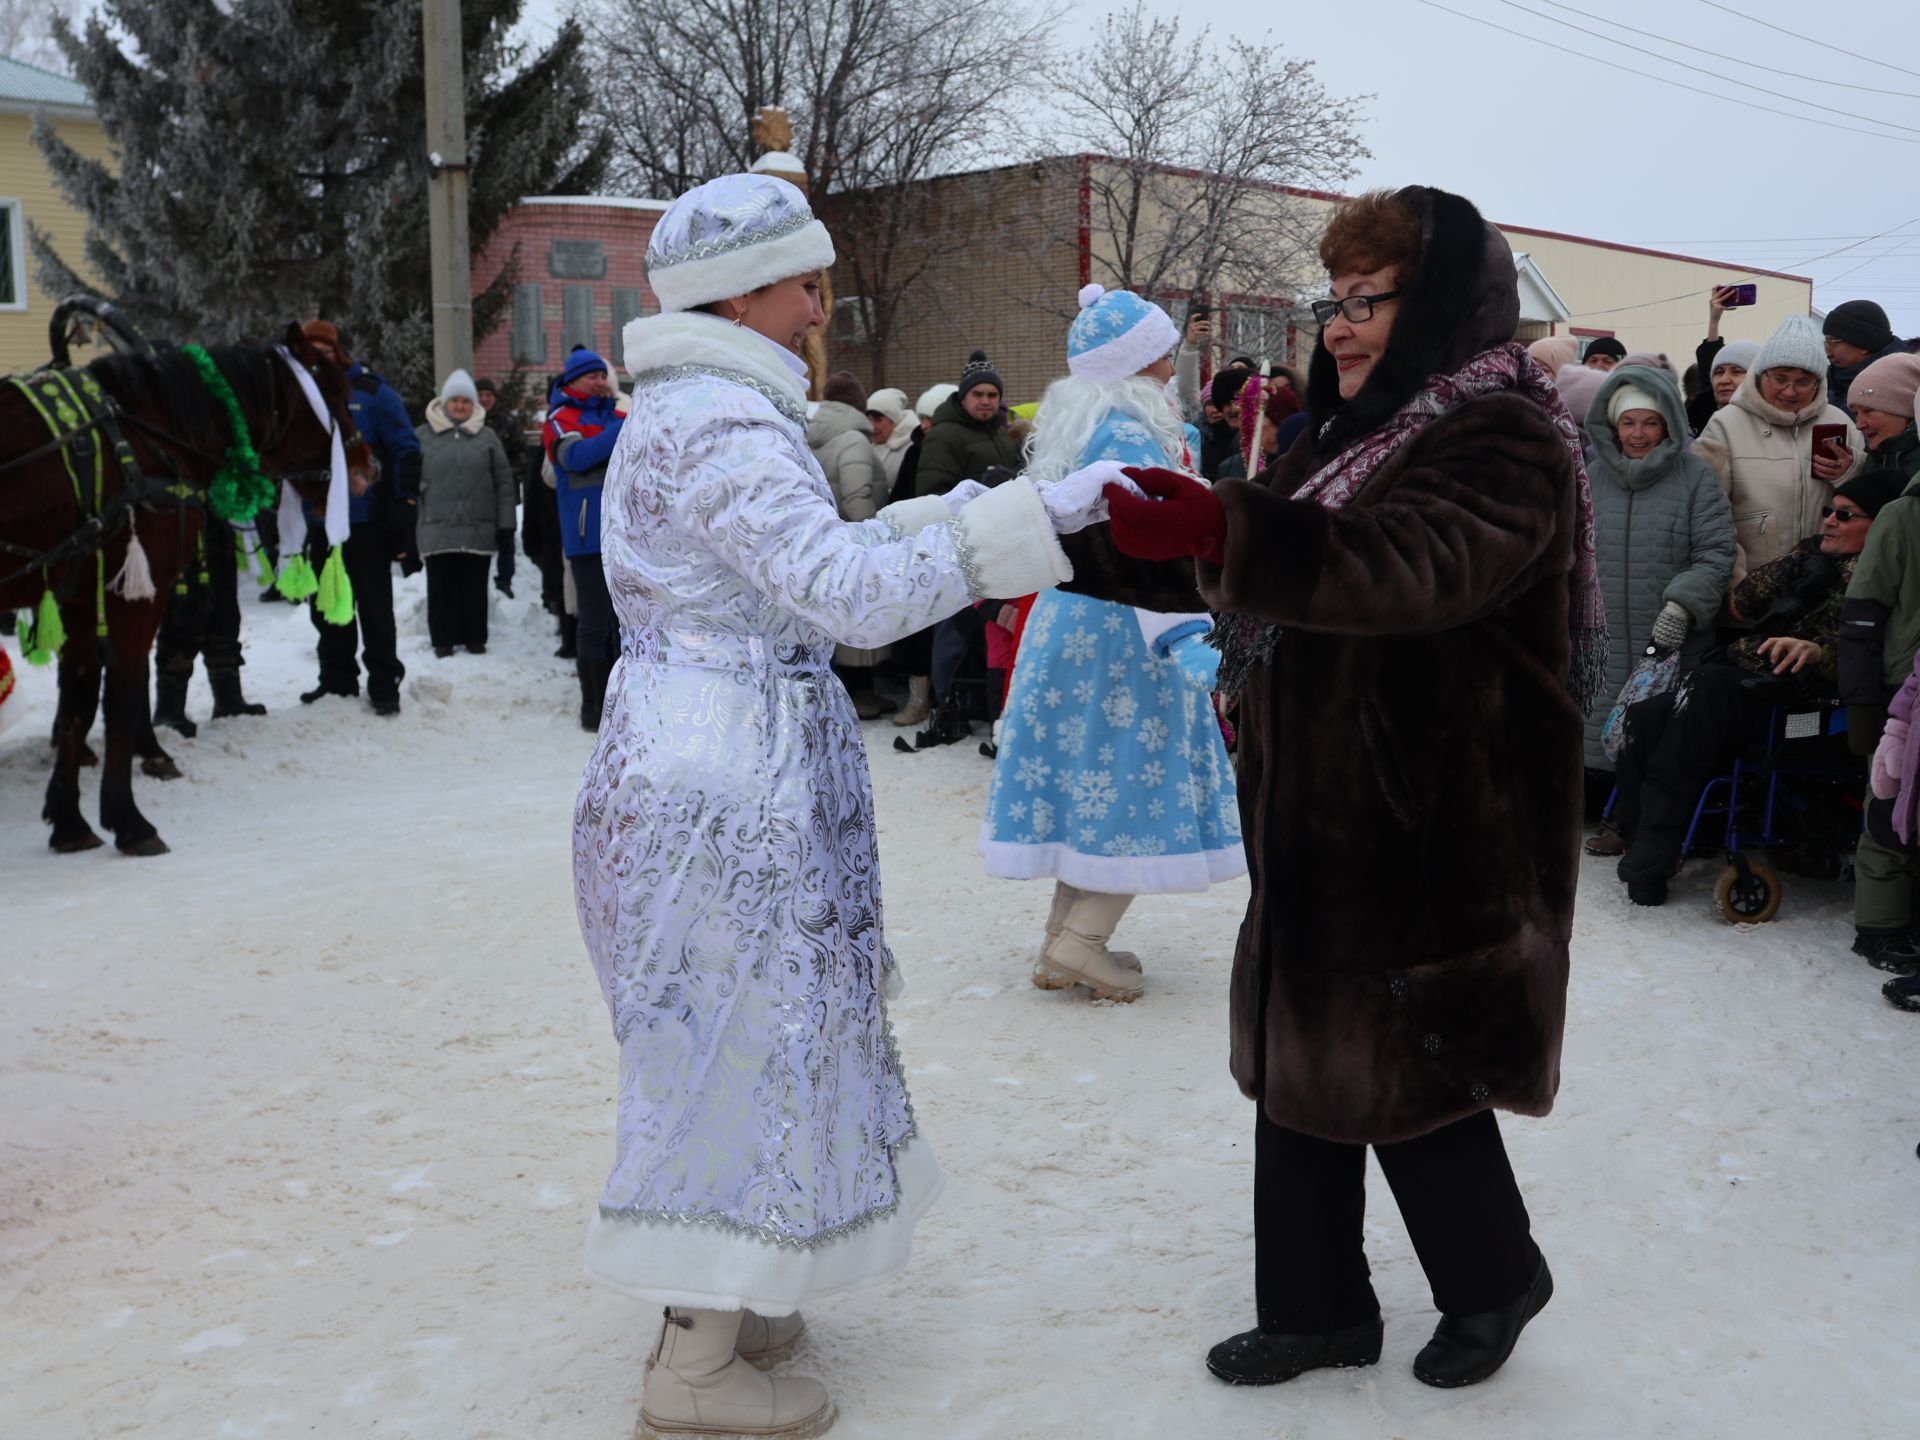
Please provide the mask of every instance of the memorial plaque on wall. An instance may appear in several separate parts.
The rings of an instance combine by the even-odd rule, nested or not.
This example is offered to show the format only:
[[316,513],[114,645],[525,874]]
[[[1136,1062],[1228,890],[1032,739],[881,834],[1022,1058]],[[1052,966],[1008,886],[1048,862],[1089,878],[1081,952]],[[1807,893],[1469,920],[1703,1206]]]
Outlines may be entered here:
[[562,288],[562,344],[568,354],[578,345],[594,349],[593,289],[586,285],[569,285]]
[[606,276],[606,261],[601,241],[593,239],[556,239],[551,244],[549,262],[550,274],[553,278],[567,280],[600,280]]
[[512,361],[516,364],[545,364],[548,359],[546,335],[544,323],[542,286],[536,284],[519,283],[514,286],[510,341]]

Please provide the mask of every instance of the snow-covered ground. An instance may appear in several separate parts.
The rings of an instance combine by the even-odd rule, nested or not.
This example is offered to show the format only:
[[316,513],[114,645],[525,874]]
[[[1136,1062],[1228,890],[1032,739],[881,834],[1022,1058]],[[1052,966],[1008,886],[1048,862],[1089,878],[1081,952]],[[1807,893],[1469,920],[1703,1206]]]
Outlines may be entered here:
[[[405,714],[381,721],[358,702],[296,703],[313,673],[306,616],[247,600],[248,690],[273,712],[166,741],[187,778],[139,782],[139,801],[175,850],[163,859],[51,855],[39,819],[52,677],[23,669],[25,719],[0,740],[0,1429],[7,1438],[393,1435],[612,1440],[630,1433],[656,1317],[580,1277],[582,1231],[610,1159],[615,1052],[570,909],[567,823],[588,740],[574,722],[575,688],[533,603],[497,601],[491,654],[432,658],[418,578],[401,587]],[[1713,865],[1696,861],[1663,911],[1633,911],[1601,862],[1586,861],[1560,1107],[1551,1118],[1504,1126],[1558,1293],[1495,1381],[1461,1393],[1428,1390],[1408,1370],[1435,1317],[1389,1195],[1376,1183],[1368,1236],[1389,1330],[1382,1364],[1257,1391],[1222,1387],[1201,1366],[1208,1344],[1251,1323],[1250,1109],[1226,1076],[1226,973],[1245,886],[1138,903],[1123,932],[1151,975],[1141,1003],[1100,1007],[1026,983],[1047,889],[985,880],[972,850],[989,767],[971,748],[897,756],[885,722],[870,725],[892,943],[909,977],[895,1017],[917,1108],[950,1178],[905,1274],[883,1289],[817,1303],[797,1366],[829,1383],[850,1437],[1529,1437],[1910,1437],[1920,1433],[1915,1369],[1920,1022],[1882,1004],[1878,974],[1847,954],[1849,907],[1843,889],[1794,881],[1780,922],[1736,933],[1706,914]]]

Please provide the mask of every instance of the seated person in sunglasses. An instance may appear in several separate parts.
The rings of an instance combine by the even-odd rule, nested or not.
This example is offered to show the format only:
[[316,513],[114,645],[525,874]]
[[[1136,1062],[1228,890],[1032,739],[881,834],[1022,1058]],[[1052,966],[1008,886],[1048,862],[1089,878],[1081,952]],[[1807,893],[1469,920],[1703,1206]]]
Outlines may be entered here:
[[1773,561],[1749,572],[1729,595],[1728,611],[1751,631],[1683,677],[1673,691],[1632,706],[1627,712],[1625,743],[1617,762],[1616,820],[1628,846],[1617,870],[1635,904],[1664,904],[1667,885],[1703,786],[1777,703],[1796,698],[1837,698],[1839,619],[1848,584],[1877,513],[1900,494],[1906,482],[1897,470],[1871,470],[1839,485],[1823,511],[1822,528]]

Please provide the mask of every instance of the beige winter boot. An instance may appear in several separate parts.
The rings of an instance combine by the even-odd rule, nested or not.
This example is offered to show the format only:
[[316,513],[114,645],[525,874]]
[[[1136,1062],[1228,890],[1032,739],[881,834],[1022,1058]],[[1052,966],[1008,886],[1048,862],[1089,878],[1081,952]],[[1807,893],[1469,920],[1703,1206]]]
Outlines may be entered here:
[[636,1436],[638,1440],[681,1440],[692,1435],[707,1440],[766,1440],[808,1440],[825,1432],[835,1419],[834,1407],[820,1382],[806,1377],[774,1377],[762,1373],[735,1354],[744,1312],[671,1307],[648,1367]]
[[930,676],[909,676],[908,700],[898,709],[892,718],[892,724],[901,727],[909,727],[923,724],[929,719],[931,712]]
[[797,1311],[785,1317],[767,1318],[747,1309],[743,1315],[735,1346],[736,1354],[758,1368],[765,1369],[791,1353],[805,1328],[804,1320]]
[[[1073,893],[1078,893],[1062,882],[1056,882],[1042,948],[1032,967],[1031,980],[1035,987],[1049,991],[1069,988],[1074,982],[1048,969],[1044,961],[1045,950],[1057,939]],[[1137,955],[1131,951],[1109,950],[1112,959],[1122,967],[1137,974],[1142,973],[1143,968]]]
[[1040,964],[1053,975],[1088,987],[1096,998],[1130,1002],[1144,993],[1140,975],[1120,964],[1105,944],[1134,897],[1081,890],[1065,885],[1066,904],[1058,935],[1051,937],[1041,952]]

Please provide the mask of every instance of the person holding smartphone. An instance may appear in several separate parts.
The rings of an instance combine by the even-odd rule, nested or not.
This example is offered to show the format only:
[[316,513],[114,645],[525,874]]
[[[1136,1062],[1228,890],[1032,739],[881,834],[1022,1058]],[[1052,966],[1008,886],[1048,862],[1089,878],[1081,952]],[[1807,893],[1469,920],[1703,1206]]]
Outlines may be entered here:
[[1715,285],[1709,295],[1709,316],[1706,336],[1696,350],[1695,359],[1703,384],[1699,393],[1687,401],[1687,417],[1693,434],[1698,436],[1714,413],[1727,404],[1750,368],[1759,348],[1755,341],[1728,342],[1720,333],[1722,318],[1728,310],[1752,304],[1756,295],[1755,286]]
[[1730,584],[1737,585],[1747,573],[1785,554],[1802,536],[1815,532],[1835,487],[1863,469],[1865,445],[1850,417],[1826,401],[1827,358],[1818,326],[1807,316],[1789,315],[1759,350],[1751,370],[1727,404],[1709,419],[1693,451],[1708,462],[1732,505],[1738,549]]

